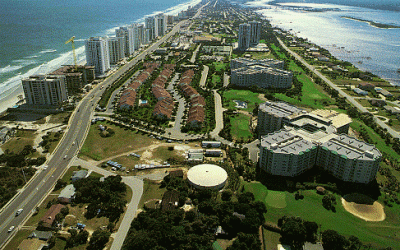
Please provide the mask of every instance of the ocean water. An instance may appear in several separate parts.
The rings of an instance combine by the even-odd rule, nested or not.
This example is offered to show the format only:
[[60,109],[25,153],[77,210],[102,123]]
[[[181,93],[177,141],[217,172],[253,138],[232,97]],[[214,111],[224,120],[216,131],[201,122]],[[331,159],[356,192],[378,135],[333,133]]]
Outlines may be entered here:
[[[400,12],[354,6],[349,6],[326,3],[305,3],[292,2],[280,3],[280,5],[269,5],[270,0],[260,0],[258,1],[248,2],[247,5],[256,6],[262,6],[267,8],[259,11],[274,25],[289,31],[299,37],[307,38],[310,41],[329,50],[331,54],[339,59],[350,62],[362,70],[371,72],[383,78],[396,85],[400,85],[400,75],[397,71],[400,67],[400,29],[382,29],[373,27],[366,23],[342,18],[342,16],[346,16],[373,21],[386,24],[394,24],[400,26]],[[286,8],[282,8],[285,6],[308,6],[320,8],[339,8],[341,11],[311,12],[292,10]],[[324,0],[316,0],[320,2]],[[328,2],[333,0],[325,0]]]
[[75,44],[79,64],[85,63],[84,40],[93,36],[115,35],[114,31],[117,27],[137,22],[144,22],[144,18],[160,12],[168,14],[175,14],[199,3],[201,0],[105,0],[71,0],[67,1],[61,0],[0,0],[0,101],[21,86],[21,79],[34,74],[46,74],[65,64],[73,64],[73,58],[71,44],[64,44],[71,37],[76,35]]

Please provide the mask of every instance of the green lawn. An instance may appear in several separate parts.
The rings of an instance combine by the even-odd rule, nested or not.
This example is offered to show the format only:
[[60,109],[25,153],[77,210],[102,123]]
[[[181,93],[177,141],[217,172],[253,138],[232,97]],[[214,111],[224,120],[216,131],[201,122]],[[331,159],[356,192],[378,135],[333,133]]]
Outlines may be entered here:
[[[151,145],[155,140],[145,135],[141,134],[126,128],[119,127],[110,123],[106,122],[98,122],[91,126],[88,135],[84,144],[82,147],[80,154],[91,158],[95,160],[101,160],[109,157],[127,152],[146,146]],[[115,134],[110,137],[101,137],[99,127],[100,124],[114,130]]]
[[147,179],[144,179],[143,194],[142,196],[138,207],[141,208],[142,208],[146,201],[153,199],[161,200],[163,195],[166,190],[166,188],[160,188],[160,183],[154,182],[156,181],[151,181]]
[[227,63],[221,62],[213,62],[214,66],[215,66],[215,70],[218,72],[222,70],[223,71],[225,71],[227,68]]
[[264,102],[264,101],[258,98],[259,94],[260,93],[255,93],[249,90],[228,90],[223,93],[224,108],[225,107],[231,109],[237,109],[234,100],[238,100],[247,102],[247,108],[241,110],[252,112],[253,110],[256,106],[256,104],[260,104]]
[[23,130],[17,130],[16,133],[15,137],[12,138],[0,147],[4,151],[8,150],[7,149],[11,152],[18,153],[23,150],[23,148],[27,145],[32,145],[33,147],[34,140],[36,136],[35,131]]
[[281,100],[295,105],[311,107],[316,109],[325,108],[332,102],[331,98],[326,94],[322,87],[318,85],[311,81],[309,77],[303,73],[299,76],[297,76],[299,81],[303,83],[302,91],[302,95],[300,99],[291,98],[282,93],[275,94],[275,97]]
[[221,82],[221,77],[218,75],[213,74],[212,77],[212,82],[214,85]]
[[230,121],[231,125],[231,130],[232,138],[236,140],[242,139],[246,141],[250,139],[252,139],[253,135],[250,130],[249,125],[250,121],[250,117],[246,115],[242,114],[238,114],[234,116],[236,117],[232,117]]
[[377,148],[382,152],[385,152],[395,159],[400,159],[400,155],[395,152],[391,147],[391,146],[386,144],[384,140],[377,134],[373,131],[373,129],[367,126],[361,121],[357,119],[352,119],[352,123],[350,124],[351,128],[357,131],[359,131],[361,127],[365,128],[367,132]]
[[277,208],[268,204],[268,197],[271,192],[276,192],[268,190],[260,183],[255,182],[251,183],[245,183],[245,190],[254,193],[256,200],[266,202],[268,212],[265,215],[267,221],[277,223],[278,219],[285,215],[290,216],[298,216],[306,220],[315,222],[322,226],[322,231],[329,229],[337,230],[341,234],[346,236],[355,235],[365,244],[370,243],[374,246],[379,247],[386,247],[390,246],[394,249],[400,249],[400,234],[395,234],[400,228],[399,223],[398,212],[400,206],[393,208],[384,208],[387,215],[387,220],[380,222],[367,222],[354,216],[346,211],[341,205],[340,196],[336,195],[337,199],[336,212],[326,210],[322,205],[322,196],[317,194],[315,190],[307,190],[303,192],[304,196],[304,200],[295,200],[293,193],[285,192],[277,192],[283,194],[284,193],[286,197],[286,208]]

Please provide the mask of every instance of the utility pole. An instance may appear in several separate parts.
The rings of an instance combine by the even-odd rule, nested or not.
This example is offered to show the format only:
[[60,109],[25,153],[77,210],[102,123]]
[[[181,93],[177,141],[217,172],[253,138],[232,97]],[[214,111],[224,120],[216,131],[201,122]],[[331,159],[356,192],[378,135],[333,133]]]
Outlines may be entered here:
[[21,169],[24,177],[25,183],[27,183],[25,174],[23,168],[23,166]]

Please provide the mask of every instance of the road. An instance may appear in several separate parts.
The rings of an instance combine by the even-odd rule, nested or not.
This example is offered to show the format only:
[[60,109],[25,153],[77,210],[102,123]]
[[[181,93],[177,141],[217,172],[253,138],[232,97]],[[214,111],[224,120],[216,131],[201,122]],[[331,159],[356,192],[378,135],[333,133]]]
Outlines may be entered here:
[[207,65],[204,65],[204,68],[202,72],[201,78],[199,84],[202,89],[205,89],[206,86],[206,82],[208,74],[209,68]]
[[[311,71],[319,77],[325,82],[333,89],[337,90],[340,95],[344,97],[361,112],[366,112],[370,113],[366,108],[359,103],[351,96],[346,93],[339,87],[328,79],[323,75],[313,66],[309,64],[301,57],[296,53],[291,50],[278,38],[277,38],[282,47],[298,60],[304,65]],[[394,138],[400,138],[400,134],[396,131],[394,130],[382,121],[376,117],[374,115],[374,119],[377,124],[384,129],[387,129],[388,133]]]
[[[143,59],[150,53],[154,51],[159,45],[167,40],[179,30],[181,26],[190,20],[185,20],[178,23],[170,32],[150,46],[135,58],[123,66],[116,72],[108,77],[96,87],[85,97],[81,101],[71,117],[67,128],[63,137],[47,163],[49,169],[41,171],[37,174],[36,178],[32,178],[30,182],[17,194],[9,204],[4,207],[0,214],[0,247],[3,247],[8,240],[18,231],[20,225],[30,216],[32,212],[47,195],[52,189],[57,179],[59,179],[68,167],[71,160],[78,152],[87,135],[87,132],[90,125],[91,116],[94,111],[94,107],[99,100],[103,91],[101,87],[105,88],[114,82],[132,68],[139,61]],[[25,209],[17,218],[15,212],[20,208]],[[15,230],[9,234],[7,231],[12,226],[16,226]]]

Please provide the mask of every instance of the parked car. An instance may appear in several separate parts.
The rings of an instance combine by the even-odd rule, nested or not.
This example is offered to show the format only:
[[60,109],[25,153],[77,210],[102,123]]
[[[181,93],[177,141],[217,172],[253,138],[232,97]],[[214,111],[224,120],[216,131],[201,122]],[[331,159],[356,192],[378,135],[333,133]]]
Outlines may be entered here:
[[12,232],[14,230],[15,226],[11,226],[8,230],[8,233]]

